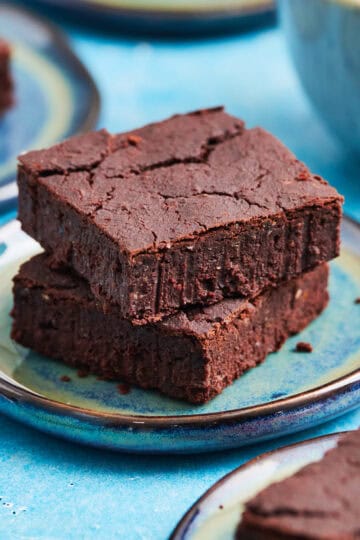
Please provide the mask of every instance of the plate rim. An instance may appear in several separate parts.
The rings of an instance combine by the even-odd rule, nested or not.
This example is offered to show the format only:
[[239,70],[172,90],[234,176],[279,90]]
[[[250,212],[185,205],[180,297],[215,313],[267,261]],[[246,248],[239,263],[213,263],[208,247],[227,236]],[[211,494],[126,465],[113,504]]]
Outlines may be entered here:
[[[11,401],[20,401],[32,406],[50,411],[62,416],[70,416],[78,420],[86,420],[91,423],[106,423],[118,428],[129,427],[141,427],[161,429],[171,429],[179,427],[186,427],[194,429],[234,423],[238,423],[260,417],[263,418],[273,415],[286,413],[326,400],[341,392],[347,392],[360,383],[360,366],[359,368],[329,382],[289,396],[264,403],[238,409],[206,413],[179,415],[154,415],[126,414],[119,412],[95,411],[90,409],[64,403],[39,394],[10,380],[4,378],[0,371],[0,394]],[[342,223],[356,229],[356,234],[360,234],[360,223],[350,218],[344,216]],[[0,227],[0,232],[9,227],[14,227],[17,221],[13,219]]]
[[80,78],[86,81],[89,87],[91,95],[91,100],[88,113],[76,133],[81,133],[93,127],[96,123],[99,117],[101,101],[100,92],[93,77],[88,68],[71,46],[70,41],[62,30],[46,16],[40,15],[29,9],[20,5],[14,5],[6,1],[0,5],[14,14],[20,13],[27,18],[35,23],[45,27],[51,35],[53,42],[63,54],[63,56],[72,68],[80,74]]
[[67,9],[71,8],[78,9],[90,9],[95,12],[102,10],[105,16],[114,13],[120,16],[161,17],[172,19],[186,18],[187,20],[199,18],[205,19],[209,18],[218,17],[216,18],[237,16],[244,17],[275,12],[276,4],[273,0],[263,0],[257,5],[252,6],[248,4],[241,6],[242,2],[238,0],[238,5],[224,7],[220,5],[218,8],[199,8],[195,9],[183,7],[165,8],[156,7],[124,6],[125,5],[114,6],[107,2],[102,5],[91,0],[78,0],[74,7],[71,0],[65,0],[63,3],[58,0],[40,0],[41,4],[56,6]]
[[[94,78],[84,63],[71,46],[69,40],[64,32],[50,20],[42,15],[38,15],[25,7],[11,4],[5,1],[0,7],[4,8],[15,15],[19,13],[26,18],[43,27],[45,27],[51,36],[51,41],[53,45],[59,53],[65,64],[71,68],[86,85],[89,91],[89,104],[87,114],[69,135],[65,134],[66,138],[83,133],[95,127],[99,118],[101,106],[101,99],[100,92]],[[15,179],[11,180],[0,185],[0,207],[3,205],[9,206],[16,198],[16,166],[14,172]],[[51,59],[52,63],[58,64],[57,60]],[[13,107],[17,107],[16,100]],[[26,42],[20,42],[27,46]],[[56,142],[61,142],[62,139]]]
[[270,458],[275,454],[279,454],[286,453],[296,448],[300,448],[309,444],[319,443],[328,440],[329,442],[333,440],[337,441],[341,437],[349,433],[354,430],[348,430],[344,431],[334,432],[307,439],[290,444],[278,447],[272,450],[259,454],[227,473],[211,485],[191,506],[180,519],[171,533],[169,540],[184,540],[183,534],[187,532],[186,530],[181,530],[193,522],[187,523],[191,518],[195,518],[198,514],[196,511],[198,506],[204,502],[207,498],[232,477],[256,464],[260,461]]

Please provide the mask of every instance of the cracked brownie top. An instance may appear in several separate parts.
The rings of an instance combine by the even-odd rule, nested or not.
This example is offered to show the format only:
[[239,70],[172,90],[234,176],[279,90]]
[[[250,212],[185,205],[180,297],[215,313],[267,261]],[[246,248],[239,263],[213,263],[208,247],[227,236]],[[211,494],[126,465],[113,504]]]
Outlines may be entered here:
[[245,129],[243,122],[227,114],[220,107],[176,116],[163,122],[152,124],[128,133],[113,136],[104,130],[75,137],[49,149],[27,153],[19,158],[20,166],[30,173],[33,181],[41,183],[57,197],[91,220],[108,236],[117,242],[121,250],[130,253],[160,250],[168,245],[232,223],[249,221],[255,218],[276,216],[301,207],[320,205],[342,200],[341,196],[320,177],[315,175],[275,138],[261,128]]

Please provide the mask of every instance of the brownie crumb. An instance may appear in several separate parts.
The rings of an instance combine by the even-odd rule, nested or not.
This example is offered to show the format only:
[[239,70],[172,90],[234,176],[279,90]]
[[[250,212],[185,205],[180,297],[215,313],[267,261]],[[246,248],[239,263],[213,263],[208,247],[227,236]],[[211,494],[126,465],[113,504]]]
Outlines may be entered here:
[[310,175],[309,171],[305,170],[301,171],[300,171],[296,177],[296,180],[299,181],[307,181],[311,179],[311,175]]
[[60,378],[61,381],[64,382],[70,382],[71,380],[71,378],[67,375],[62,375]]
[[129,143],[130,144],[136,146],[142,141],[142,138],[140,136],[134,135],[128,135],[127,139]]
[[222,510],[224,508],[223,505],[219,505],[219,509]]
[[86,378],[89,374],[90,373],[86,370],[80,369],[77,372],[77,376],[80,378]]
[[360,297],[357,297],[354,302],[356,304],[360,304]]
[[130,393],[130,386],[125,383],[119,383],[117,387],[120,394],[125,395]]
[[313,350],[313,348],[311,344],[307,342],[298,342],[296,346],[296,352],[307,353],[311,353]]

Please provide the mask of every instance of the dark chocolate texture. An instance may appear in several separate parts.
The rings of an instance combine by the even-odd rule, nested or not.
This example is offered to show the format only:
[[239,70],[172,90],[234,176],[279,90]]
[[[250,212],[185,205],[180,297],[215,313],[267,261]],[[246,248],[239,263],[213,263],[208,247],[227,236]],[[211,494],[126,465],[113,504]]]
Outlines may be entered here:
[[121,319],[117,307],[113,307],[105,314],[85,281],[70,272],[50,270],[43,255],[39,255],[24,264],[14,280],[13,338],[18,342],[43,354],[104,378],[118,380],[145,388],[156,389],[169,396],[195,403],[202,403],[212,398],[247,370],[262,362],[268,353],[279,349],[288,336],[301,330],[321,312],[328,300],[327,287],[328,269],[326,264],[303,276],[265,292],[252,300],[228,299],[209,307],[188,309],[159,322],[145,325],[133,325],[129,320]]
[[217,108],[174,117],[122,135],[111,135],[104,130],[74,138],[46,150],[31,152],[19,158],[19,218],[25,231],[39,241],[46,250],[53,254],[53,266],[67,265],[89,281],[93,293],[107,309],[110,304],[117,305],[121,316],[141,323],[162,318],[186,306],[216,303],[227,297],[251,297],[268,287],[291,279],[338,255],[342,197],[319,176],[314,175],[275,138],[260,128],[245,129],[243,122]]
[[308,465],[289,478],[268,487],[248,502],[237,532],[236,540],[354,540],[360,538],[360,514],[359,510],[360,492],[360,430],[342,436],[337,447],[327,452],[321,461]]

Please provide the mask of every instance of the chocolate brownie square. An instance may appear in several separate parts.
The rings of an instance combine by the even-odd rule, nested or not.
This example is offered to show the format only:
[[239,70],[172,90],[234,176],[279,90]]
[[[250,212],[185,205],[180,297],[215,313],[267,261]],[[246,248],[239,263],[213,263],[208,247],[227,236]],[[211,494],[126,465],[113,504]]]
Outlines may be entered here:
[[24,231],[34,237],[52,255],[53,266],[66,265],[88,280],[93,293],[108,310],[110,304],[117,305],[120,316],[141,323],[158,320],[186,306],[212,304],[229,297],[251,297],[268,287],[287,281],[338,255],[342,197],[320,177],[315,175],[275,138],[261,128],[245,129],[243,122],[216,108],[173,117],[168,120],[119,135],[111,135],[104,130],[74,138],[46,150],[31,152],[18,158],[19,215]]
[[301,330],[313,320],[328,303],[327,287],[328,269],[326,264],[277,288],[272,288],[252,299],[227,299],[215,305],[181,311],[162,321],[145,325],[133,325],[128,319],[122,319],[116,306],[111,307],[105,314],[85,281],[71,272],[50,270],[45,254],[33,258],[22,266],[14,281],[13,338],[21,344],[45,355],[108,379],[119,380],[146,388],[156,389],[169,396],[195,403],[202,403],[212,398],[247,370],[261,363],[269,352],[278,350],[288,336]]
[[296,540],[301,539],[324,540],[335,540],[356,539],[360,537],[360,514],[359,510],[360,490],[360,431],[358,430],[341,437],[336,448],[327,452],[321,461],[308,465],[292,476],[280,482],[271,485],[248,502],[237,531],[236,540]]

